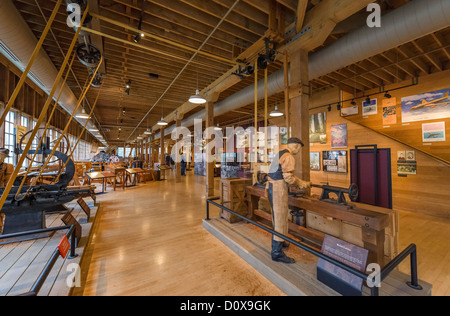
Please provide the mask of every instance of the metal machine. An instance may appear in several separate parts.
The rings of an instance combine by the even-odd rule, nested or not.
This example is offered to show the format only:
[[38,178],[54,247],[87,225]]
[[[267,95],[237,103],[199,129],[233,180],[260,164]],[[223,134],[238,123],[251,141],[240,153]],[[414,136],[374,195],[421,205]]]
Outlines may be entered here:
[[[57,169],[48,173],[43,173],[41,176],[57,178],[61,171],[61,175],[57,183],[49,185],[38,185],[34,186],[24,185],[19,193],[18,191],[24,176],[17,177],[4,205],[0,212],[5,215],[2,235],[10,234],[20,232],[37,230],[45,228],[45,213],[72,201],[78,197],[91,195],[93,192],[91,186],[70,188],[69,183],[73,179],[75,172],[75,166],[72,160],[63,152],[57,151],[54,154],[55,160],[52,164],[62,166],[67,163],[65,170]],[[46,157],[52,153],[51,143],[47,137],[47,141],[42,143],[41,147],[37,151],[37,156]],[[25,134],[20,141],[19,146],[16,150],[16,154],[22,154],[21,146],[26,138],[27,134]],[[37,150],[30,150],[27,156],[33,156]],[[33,177],[39,173],[31,173],[26,177]],[[0,188],[0,194],[3,194],[5,188]],[[37,162],[30,160],[30,165]],[[68,143],[66,148],[70,148]]]

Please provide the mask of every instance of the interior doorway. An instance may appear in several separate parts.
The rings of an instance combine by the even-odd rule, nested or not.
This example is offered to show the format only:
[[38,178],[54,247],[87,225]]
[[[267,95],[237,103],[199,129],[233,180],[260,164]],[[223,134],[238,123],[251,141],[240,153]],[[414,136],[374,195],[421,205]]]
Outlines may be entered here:
[[351,177],[352,183],[358,184],[359,192],[358,202],[381,207],[392,209],[392,188],[391,165],[391,149],[381,149],[377,148],[377,145],[364,145],[360,146],[356,146],[350,153]]

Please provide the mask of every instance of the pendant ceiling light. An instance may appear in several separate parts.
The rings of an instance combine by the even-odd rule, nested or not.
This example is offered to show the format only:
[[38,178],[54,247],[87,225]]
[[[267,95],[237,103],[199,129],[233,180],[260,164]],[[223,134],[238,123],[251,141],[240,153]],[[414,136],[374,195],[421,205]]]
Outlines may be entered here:
[[204,104],[208,101],[202,97],[199,92],[199,90],[196,90],[196,94],[190,97],[189,102],[193,103],[194,104]]
[[162,116],[161,121],[160,120],[157,124],[160,126],[167,126],[168,124],[164,119]]
[[162,116],[161,120],[157,123],[157,125],[162,126],[167,126],[168,124],[164,119],[164,104],[162,107]]
[[82,119],[89,119],[89,115],[86,113],[84,109],[82,109],[82,112],[76,116],[77,118]]
[[151,135],[152,133],[153,132],[149,129],[146,129],[148,130],[143,133],[146,135]]
[[273,110],[270,114],[271,117],[280,117],[285,115],[277,109],[279,108],[276,105],[274,112]]
[[198,68],[197,70],[197,87],[196,94],[190,97],[189,102],[195,104],[203,104],[207,103],[207,100],[200,95],[199,87]]

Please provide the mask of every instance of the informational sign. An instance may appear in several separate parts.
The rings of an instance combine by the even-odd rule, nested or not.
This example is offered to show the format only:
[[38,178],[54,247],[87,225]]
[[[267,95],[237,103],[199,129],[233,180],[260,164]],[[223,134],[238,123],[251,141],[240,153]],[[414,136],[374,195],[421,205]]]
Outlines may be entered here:
[[58,248],[59,252],[63,259],[65,259],[66,258],[71,246],[69,241],[66,235],[65,234],[58,246]]
[[[340,268],[333,264],[323,259],[319,259],[317,267],[317,279],[344,296],[362,296],[362,287],[364,280],[357,276]],[[368,250],[362,248],[328,235],[326,235],[322,247],[322,253],[332,258],[337,261],[355,269],[361,272],[365,272],[367,263],[368,254]]]

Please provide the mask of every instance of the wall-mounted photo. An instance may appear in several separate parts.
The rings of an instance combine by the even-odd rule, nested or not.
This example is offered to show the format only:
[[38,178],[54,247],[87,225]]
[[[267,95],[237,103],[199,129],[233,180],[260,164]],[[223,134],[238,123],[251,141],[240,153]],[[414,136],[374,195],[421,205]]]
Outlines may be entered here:
[[384,126],[397,124],[397,113],[396,98],[392,98],[388,99],[384,99],[383,102],[383,124]]
[[310,116],[310,143],[314,143],[327,144],[327,137],[326,128],[327,116],[326,112],[322,112],[324,113],[318,113]]
[[332,125],[331,128],[331,142],[332,148],[347,148],[347,124],[340,124],[338,125]]
[[422,126],[423,143],[433,142],[444,142],[446,141],[446,137],[445,122],[440,122],[436,123],[424,124]]
[[405,123],[438,119],[450,118],[450,89],[441,90],[408,97],[402,98],[402,122]]
[[363,116],[375,115],[379,113],[378,112],[377,99],[374,99],[370,100],[370,103],[366,101],[363,102]]
[[325,151],[321,154],[323,155],[322,159],[323,163],[323,170],[327,172],[343,173],[347,173],[348,169],[347,164],[347,151]]
[[310,167],[311,171],[321,171],[321,167],[320,154],[319,152],[311,152],[310,155]]

